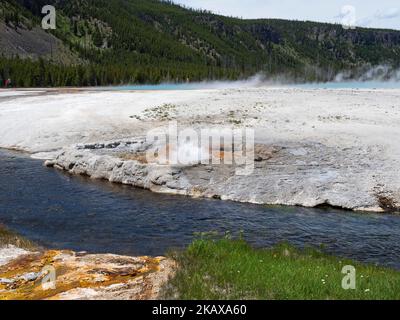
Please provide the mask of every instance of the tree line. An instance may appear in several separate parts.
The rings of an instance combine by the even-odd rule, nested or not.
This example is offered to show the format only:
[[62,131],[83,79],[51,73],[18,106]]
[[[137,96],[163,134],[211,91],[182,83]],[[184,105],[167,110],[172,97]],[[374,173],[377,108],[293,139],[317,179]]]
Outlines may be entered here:
[[77,86],[105,86],[112,85],[172,82],[200,81],[204,79],[223,79],[232,80],[241,77],[237,71],[219,68],[206,68],[194,65],[166,66],[160,67],[148,65],[106,65],[94,64],[64,65],[56,64],[40,59],[36,61],[31,59],[9,58],[2,56],[0,59],[0,83],[4,84],[7,79],[11,79],[11,86],[16,87],[54,87]]

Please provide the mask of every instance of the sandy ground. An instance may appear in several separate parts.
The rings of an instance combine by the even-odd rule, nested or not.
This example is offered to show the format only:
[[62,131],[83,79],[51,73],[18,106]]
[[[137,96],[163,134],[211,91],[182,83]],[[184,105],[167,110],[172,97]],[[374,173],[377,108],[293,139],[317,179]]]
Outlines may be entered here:
[[[114,181],[141,186],[161,192],[185,193],[194,196],[193,188],[201,189],[200,196],[216,196],[220,198],[248,202],[313,206],[324,204],[359,210],[365,209],[376,211],[397,208],[400,201],[400,149],[397,139],[400,132],[400,90],[307,90],[291,88],[246,88],[242,89],[225,89],[178,91],[118,92],[114,91],[37,94],[30,92],[0,91],[0,147],[17,149],[35,153],[34,157],[54,159],[65,148],[59,167],[70,170],[77,151],[67,151],[69,146],[80,143],[85,144],[143,137],[150,129],[165,125],[170,120],[176,120],[181,127],[213,127],[254,128],[256,142],[268,148],[277,148],[271,156],[259,161],[255,175],[245,178],[233,177],[230,172],[216,170],[214,176],[205,177],[201,183],[192,175],[201,173],[196,171],[184,172],[187,184],[178,188],[155,188],[122,179]],[[218,175],[228,175],[229,185],[218,179]],[[113,180],[110,175],[98,173],[92,176]],[[84,158],[90,163],[90,155],[86,151]],[[79,168],[78,173],[88,174],[90,170],[84,172]]]

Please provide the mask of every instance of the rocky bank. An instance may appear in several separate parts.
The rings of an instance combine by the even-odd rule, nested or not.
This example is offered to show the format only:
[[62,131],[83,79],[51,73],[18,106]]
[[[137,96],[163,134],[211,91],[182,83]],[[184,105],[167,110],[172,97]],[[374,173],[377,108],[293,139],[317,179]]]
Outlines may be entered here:
[[[240,89],[134,92],[97,91],[93,92],[62,92],[18,94],[10,97],[10,92],[0,92],[4,99],[0,101],[0,147],[24,150],[32,153],[34,157],[49,160],[46,164],[73,174],[81,174],[148,189],[153,191],[254,203],[310,206],[329,205],[352,210],[383,211],[397,211],[400,207],[400,149],[397,139],[400,135],[400,89],[358,90],[338,90],[282,88],[244,88]],[[148,132],[158,127],[167,126],[170,121],[176,121],[180,127],[193,129],[214,128],[252,129],[255,133],[254,170],[248,175],[235,175],[236,168],[230,165],[205,165],[195,161],[187,165],[161,165],[143,160],[143,154],[150,144],[145,138]],[[224,147],[213,151],[212,158],[227,151]]]
[[15,248],[7,248],[14,250],[12,259],[4,262],[0,267],[0,300],[146,300],[157,299],[163,286],[174,273],[175,265],[173,261],[162,257],[132,257],[107,254],[90,254],[83,252],[78,252],[53,250],[40,252],[30,252]]
[[216,150],[210,154],[210,165],[197,162],[186,165],[163,165],[146,161],[144,153],[149,146],[145,139],[130,140],[81,145],[64,149],[52,160],[46,161],[45,165],[74,174],[84,175],[96,179],[104,179],[112,182],[130,185],[160,193],[166,193],[261,204],[288,205],[297,205],[311,207],[326,205],[360,211],[396,211],[399,207],[400,194],[395,184],[382,166],[385,161],[382,156],[382,150],[378,147],[337,148],[318,143],[309,142],[295,143],[286,142],[270,144],[255,144],[252,170],[247,175],[238,175],[236,164],[212,164],[211,158],[221,154],[225,150]]

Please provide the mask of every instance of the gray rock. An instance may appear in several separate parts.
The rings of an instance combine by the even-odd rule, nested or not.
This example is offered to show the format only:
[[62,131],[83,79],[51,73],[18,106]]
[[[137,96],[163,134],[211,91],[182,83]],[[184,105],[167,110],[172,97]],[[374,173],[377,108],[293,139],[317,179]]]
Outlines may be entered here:
[[5,278],[0,278],[0,284],[7,285],[14,283],[14,280],[9,279]]
[[[265,204],[297,205],[311,207],[322,205],[329,205],[346,209],[375,211],[396,210],[400,201],[400,192],[392,182],[392,177],[386,175],[382,163],[388,163],[380,160],[385,156],[383,151],[378,145],[374,148],[361,146],[343,149],[309,141],[301,143],[283,142],[272,145],[257,144],[255,148],[255,168],[249,175],[243,176],[235,175],[235,165],[213,165],[163,166],[155,164],[142,163],[136,160],[122,160],[113,149],[84,149],[71,147],[64,149],[54,161],[54,167],[62,169],[74,174],[82,174],[91,177],[148,189],[155,192],[178,194],[200,197],[220,198],[224,200]],[[105,146],[113,144],[108,142],[95,144]],[[131,158],[135,159],[135,151],[131,152]]]
[[31,273],[27,273],[20,276],[19,279],[26,281],[34,281],[38,278],[39,278],[41,274],[40,273],[30,272]]

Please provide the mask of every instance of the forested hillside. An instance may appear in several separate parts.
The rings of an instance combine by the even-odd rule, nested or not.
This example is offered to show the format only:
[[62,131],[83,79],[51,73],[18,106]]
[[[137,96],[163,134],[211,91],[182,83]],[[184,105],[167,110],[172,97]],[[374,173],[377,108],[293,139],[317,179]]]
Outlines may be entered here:
[[[341,26],[321,23],[278,20],[245,20],[220,16],[207,12],[190,10],[165,1],[149,0],[0,0],[0,79],[11,78],[13,84],[20,87],[41,86],[86,86],[131,83],[156,83],[164,81],[197,81],[207,79],[239,79],[261,72],[270,77],[282,75],[294,80],[329,80],[341,71],[350,71],[354,74],[366,66],[387,65],[397,68],[400,64],[400,31],[365,29],[345,30]],[[41,7],[47,4],[55,5],[57,12],[57,30],[44,31],[39,27],[42,18]]]

